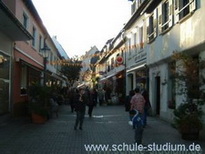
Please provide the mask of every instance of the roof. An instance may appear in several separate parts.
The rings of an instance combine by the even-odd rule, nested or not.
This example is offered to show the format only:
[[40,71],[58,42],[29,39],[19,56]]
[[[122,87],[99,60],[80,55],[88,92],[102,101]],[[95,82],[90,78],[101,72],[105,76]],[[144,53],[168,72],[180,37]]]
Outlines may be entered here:
[[69,59],[69,58],[66,52],[61,45],[57,40],[57,37],[55,36],[52,37],[53,42],[57,49],[61,57],[65,59]]

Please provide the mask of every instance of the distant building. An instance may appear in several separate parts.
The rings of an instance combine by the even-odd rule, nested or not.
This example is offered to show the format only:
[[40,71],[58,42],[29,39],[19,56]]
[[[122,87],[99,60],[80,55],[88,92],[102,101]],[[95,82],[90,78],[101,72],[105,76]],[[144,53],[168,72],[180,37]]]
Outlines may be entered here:
[[96,57],[97,59],[99,51],[97,47],[96,46],[92,46],[90,50],[86,52],[86,54],[82,56],[82,67],[80,73],[80,82],[87,86],[93,87],[92,86],[92,78],[94,71],[93,72],[94,62],[98,61],[93,57]]
[[53,36],[52,39],[56,47],[57,48],[60,55],[62,59],[69,59],[69,57],[64,49],[60,43],[58,42],[57,37],[58,36]]

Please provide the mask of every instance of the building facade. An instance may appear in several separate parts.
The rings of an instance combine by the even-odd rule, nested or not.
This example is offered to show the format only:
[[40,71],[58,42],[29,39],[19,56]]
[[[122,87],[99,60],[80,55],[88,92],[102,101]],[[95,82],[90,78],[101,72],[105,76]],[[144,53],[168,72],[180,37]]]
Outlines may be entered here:
[[[122,32],[121,36],[124,40],[122,45],[125,49],[123,59],[124,57],[126,88],[126,95],[128,95],[129,91],[137,87],[148,90],[152,107],[152,114],[156,115],[168,121],[173,121],[173,112],[176,107],[183,102],[184,96],[178,95],[176,94],[177,88],[174,81],[171,66],[173,61],[172,58],[174,52],[183,52],[195,57],[199,60],[204,58],[204,44],[205,40],[204,35],[203,20],[202,20],[205,9],[205,3],[200,0],[155,0],[151,1],[147,0],[133,0],[131,6],[131,11],[132,15],[121,31]],[[106,56],[99,61],[99,64],[104,64],[100,71],[102,71],[104,75],[100,76],[101,80],[105,80],[107,76],[112,78],[116,74],[111,70],[107,71],[106,67],[112,64],[112,59],[116,56],[115,52],[111,52],[109,56]],[[199,78],[196,80],[204,80],[204,70],[199,70]],[[115,49],[111,41],[109,50],[112,51]],[[205,87],[202,84],[200,88]]]
[[1,0],[0,5],[0,16],[1,20],[0,31],[0,78],[0,115],[3,114],[9,113],[12,109],[12,105],[11,101],[12,95],[12,76],[14,75],[12,71],[13,67],[14,67],[13,62],[13,49],[15,46],[15,41],[29,41],[32,37],[30,34],[23,26],[8,8]]
[[27,104],[29,95],[29,87],[34,83],[45,84],[49,85],[56,84],[60,84],[63,79],[65,78],[61,78],[60,73],[60,67],[57,62],[62,58],[58,50],[48,32],[44,26],[42,21],[36,9],[31,0],[3,0],[2,2],[4,3],[21,24],[24,29],[31,35],[32,40],[15,41],[12,53],[13,63],[13,67],[11,71],[13,74],[11,79],[12,81],[12,92],[11,96],[12,108],[12,112],[15,114],[24,114]]

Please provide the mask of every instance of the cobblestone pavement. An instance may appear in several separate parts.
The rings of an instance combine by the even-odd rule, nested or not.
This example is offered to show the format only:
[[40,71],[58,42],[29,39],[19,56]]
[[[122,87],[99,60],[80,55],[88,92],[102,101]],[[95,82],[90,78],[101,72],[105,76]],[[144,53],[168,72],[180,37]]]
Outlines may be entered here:
[[[136,148],[134,142],[134,131],[128,123],[128,113],[124,111],[124,106],[103,106],[94,108],[93,117],[89,118],[86,114],[83,127],[83,130],[74,130],[75,113],[71,113],[69,106],[61,104],[59,116],[58,118],[54,117],[46,122],[45,124],[33,124],[29,119],[13,119],[9,121],[0,122],[0,154],[75,154],[98,153],[115,154],[128,153],[140,153],[138,152],[130,152],[134,150],[141,150]],[[183,144],[187,147],[191,145],[191,147],[199,145],[205,150],[205,142],[201,139],[198,141],[186,141],[181,139],[179,133],[168,123],[154,117],[148,117],[148,126],[144,129],[143,144],[147,151],[143,153],[157,153],[155,152],[148,152],[148,145],[153,147],[157,144],[162,144],[167,147],[176,144]],[[87,152],[85,146],[92,144],[104,146],[104,151],[101,149],[94,151]],[[114,152],[117,148],[122,152]]]

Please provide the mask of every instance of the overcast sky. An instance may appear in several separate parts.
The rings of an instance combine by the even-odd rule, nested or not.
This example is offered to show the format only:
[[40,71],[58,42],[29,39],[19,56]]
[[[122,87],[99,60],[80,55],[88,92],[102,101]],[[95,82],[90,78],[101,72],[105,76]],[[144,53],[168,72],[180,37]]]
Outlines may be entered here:
[[122,29],[124,24],[129,20],[131,12],[130,7],[132,3],[127,0],[32,0],[41,18],[51,37],[55,35],[60,43],[63,47],[67,53],[69,57],[73,57],[75,55],[83,55],[87,51],[93,46],[96,45],[99,50],[104,46],[107,40],[116,36]]

